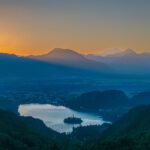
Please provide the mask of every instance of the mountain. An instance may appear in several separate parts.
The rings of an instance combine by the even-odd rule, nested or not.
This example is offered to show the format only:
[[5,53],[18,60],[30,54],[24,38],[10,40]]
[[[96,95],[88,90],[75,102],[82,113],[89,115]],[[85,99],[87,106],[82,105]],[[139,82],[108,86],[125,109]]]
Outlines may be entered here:
[[13,78],[32,78],[47,77],[47,78],[51,77],[55,75],[55,76],[59,75],[62,70],[68,71],[66,73],[70,71],[72,71],[67,68],[59,65],[51,64],[49,64],[47,63],[34,60],[28,59],[30,58],[21,57],[14,55],[4,54],[0,54],[0,69],[1,67],[0,73],[0,77],[8,78],[6,77]]
[[130,108],[142,105],[146,105],[150,104],[150,91],[142,92],[140,92],[134,95],[130,96],[130,97],[126,95],[127,94],[120,90],[108,90],[104,91],[95,91],[84,93],[80,95],[71,101],[70,102],[70,106],[74,107],[75,108],[81,108],[79,107],[90,110],[106,109],[121,108],[130,106]]
[[[84,150],[84,149],[89,150],[117,150],[149,150],[150,144],[149,142],[150,138],[150,110],[150,105],[144,105],[132,109],[122,117],[111,125],[103,126],[80,127],[74,130],[72,137],[73,136],[77,137],[81,140],[79,141],[83,140],[81,149]],[[93,137],[92,138],[92,139],[89,138]]]
[[99,61],[104,63],[115,69],[116,71],[117,72],[121,74],[132,74],[143,75],[148,76],[150,73],[150,68],[149,70],[150,62],[150,53],[137,53],[133,50],[131,49],[127,49],[125,50],[111,55],[101,56],[93,56],[87,55],[86,58],[93,60],[98,62]]
[[93,70],[93,71],[87,68],[79,68],[72,66],[67,66],[65,65],[52,62],[51,63],[33,59],[26,57],[21,57],[14,55],[9,54],[5,54],[1,53],[0,56],[0,77],[3,78],[17,78],[15,79],[24,78],[35,79],[44,78],[48,79],[57,78],[68,78],[85,76],[94,75],[100,75],[101,72],[99,70],[99,73]]
[[101,126],[90,126],[84,127],[80,126],[79,128],[74,129],[73,133],[69,135],[61,135],[50,129],[45,126],[43,122],[37,119],[34,119],[30,117],[21,117],[9,112],[0,110],[0,149],[3,150],[7,149],[18,150],[27,150],[25,149],[34,150],[86,150],[97,150],[101,149],[106,150],[149,150],[150,144],[149,139],[150,141],[150,105],[137,107],[131,110],[121,118],[117,121],[111,125],[105,124]]
[[60,64],[62,65],[74,67],[79,68],[85,69],[96,70],[102,72],[111,72],[112,70],[112,69],[103,63],[98,62],[91,60],[90,60],[86,58],[82,55],[72,50],[68,49],[54,48],[56,49],[54,49],[48,53],[44,55],[36,56],[29,56],[29,58],[31,58],[35,60],[39,60],[44,62],[48,62],[56,64]]
[[127,107],[129,103],[129,99],[124,92],[123,92],[119,90],[110,90],[106,91],[95,91],[81,94],[81,95],[71,101],[70,102],[69,107],[74,108],[80,109],[81,107],[84,111],[84,109],[97,111],[101,109],[114,109],[120,108]]
[[68,49],[54,48],[56,49],[54,49],[48,53],[43,55],[36,56],[31,56],[31,58],[34,57],[33,58],[44,61],[49,62],[62,63],[66,64],[67,63],[78,63],[76,62],[80,61],[78,62],[83,61],[85,60],[83,56],[76,52],[72,50]]
[[141,92],[132,96],[127,96],[123,91],[117,90],[109,90],[105,91],[95,91],[84,93],[78,96],[71,99],[67,102],[66,106],[72,109],[83,111],[87,112],[87,111],[99,113],[106,120],[112,121],[113,122],[122,116],[132,108],[143,105],[149,105],[150,103],[150,92]]
[[113,54],[109,54],[104,57],[126,57],[137,56],[138,54],[133,50],[129,48],[125,50],[124,51],[115,53]]
[[117,61],[119,59],[123,59],[121,58],[128,59],[130,57],[134,57],[138,55],[136,52],[131,49],[126,49],[126,50],[119,52],[121,51],[114,53],[108,53],[107,55],[103,55],[89,54],[84,56],[87,58],[87,59],[99,62],[100,61],[105,62],[107,64],[112,62],[110,61]]
[[107,150],[113,149],[118,150],[148,150],[150,146],[149,139],[150,141],[150,114],[150,105],[146,106],[142,106],[135,108],[130,111],[119,120],[113,124],[110,128],[105,131],[98,141],[90,144],[91,146],[87,146],[90,147],[93,145],[94,145],[95,149],[96,150],[100,149]]
[[[99,127],[97,127],[97,129],[93,127],[94,129],[93,132],[95,132],[94,130],[98,130],[97,131],[99,138],[92,140],[87,140],[87,142],[83,142],[82,145],[82,150],[84,149],[89,150],[115,150],[149,150],[150,146],[150,141],[149,143],[150,137],[150,111],[150,105],[146,105],[148,106],[142,106],[135,108],[131,110],[125,115],[124,116],[109,127],[108,128],[106,127],[102,133],[100,133],[98,131]],[[80,127],[80,128],[82,135],[84,131],[85,130]],[[79,134],[78,136],[82,136],[80,134],[79,132],[75,134]],[[89,130],[88,133],[90,133],[91,134]]]
[[149,129],[150,123],[150,105],[141,105],[143,106],[136,107],[132,109],[126,114],[112,125],[112,127],[108,130],[107,131],[108,136],[114,136],[112,137],[118,136],[132,135],[131,136],[133,135],[131,134],[136,135],[137,133],[149,131],[150,133],[150,127]]
[[[57,146],[55,140],[60,138],[61,140],[61,136],[59,134],[52,130],[46,127],[43,122],[37,119],[20,117],[12,113],[5,111],[0,110],[0,149],[3,150],[7,150],[5,149],[12,150],[36,150],[44,150],[53,149]],[[57,142],[58,143],[59,139]]]

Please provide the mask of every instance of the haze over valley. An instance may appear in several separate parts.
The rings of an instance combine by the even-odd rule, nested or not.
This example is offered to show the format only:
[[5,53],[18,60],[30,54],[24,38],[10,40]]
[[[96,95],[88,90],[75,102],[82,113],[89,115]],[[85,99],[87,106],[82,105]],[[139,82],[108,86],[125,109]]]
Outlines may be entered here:
[[146,0],[127,0],[123,1],[117,0],[56,0],[0,0],[0,150],[150,150],[150,46],[149,42],[150,32],[150,1]]

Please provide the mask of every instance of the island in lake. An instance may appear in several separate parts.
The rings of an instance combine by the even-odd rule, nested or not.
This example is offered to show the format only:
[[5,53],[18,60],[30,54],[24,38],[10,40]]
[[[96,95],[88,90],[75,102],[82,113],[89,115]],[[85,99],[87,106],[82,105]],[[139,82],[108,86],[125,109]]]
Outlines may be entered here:
[[74,115],[71,117],[69,117],[64,119],[64,123],[73,124],[81,124],[83,122],[81,118],[74,117]]

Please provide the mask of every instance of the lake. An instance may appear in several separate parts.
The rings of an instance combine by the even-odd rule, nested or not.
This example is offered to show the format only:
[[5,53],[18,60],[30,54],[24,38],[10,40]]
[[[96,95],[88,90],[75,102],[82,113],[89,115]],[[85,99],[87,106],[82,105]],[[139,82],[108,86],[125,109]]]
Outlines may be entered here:
[[67,132],[65,133],[72,132],[73,127],[76,127],[81,126],[79,125],[65,124],[64,121],[65,118],[73,116],[80,118],[83,120],[82,124],[81,124],[82,126],[93,125],[100,125],[106,122],[106,121],[103,120],[99,115],[90,113],[86,113],[75,111],[66,107],[62,106],[58,106],[47,104],[23,104],[25,105],[20,105],[18,111],[19,112],[21,116],[32,116],[33,118],[37,118],[43,121],[47,127],[49,127],[54,130],[60,133]]

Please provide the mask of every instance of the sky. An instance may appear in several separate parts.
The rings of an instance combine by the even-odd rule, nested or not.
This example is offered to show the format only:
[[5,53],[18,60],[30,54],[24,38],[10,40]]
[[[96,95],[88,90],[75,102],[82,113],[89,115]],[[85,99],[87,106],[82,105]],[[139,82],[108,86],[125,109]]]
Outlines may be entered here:
[[76,50],[81,53],[93,53],[98,54],[103,53],[109,49],[118,48],[124,49],[125,48],[130,48],[134,49],[139,52],[145,51],[150,52],[150,0],[0,0],[0,52],[9,53],[14,53],[20,55],[29,55],[33,54],[36,55],[48,52],[54,48],[67,48]]

